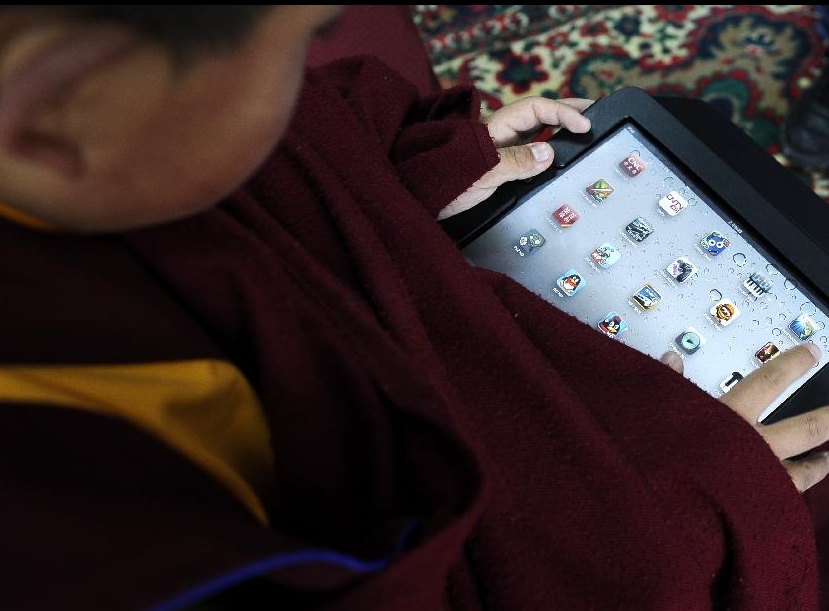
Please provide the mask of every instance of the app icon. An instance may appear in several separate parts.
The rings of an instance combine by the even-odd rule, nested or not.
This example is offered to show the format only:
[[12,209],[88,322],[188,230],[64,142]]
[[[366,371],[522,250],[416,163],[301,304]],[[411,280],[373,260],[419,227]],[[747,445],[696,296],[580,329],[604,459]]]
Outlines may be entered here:
[[676,191],[672,191],[658,201],[659,207],[669,215],[674,216],[689,206],[688,202]]
[[771,289],[773,282],[762,274],[758,272],[753,272],[743,283],[743,285],[746,289],[756,300]]
[[731,300],[724,298],[717,302],[709,311],[712,316],[723,326],[727,326],[739,316],[740,311]]
[[577,211],[569,205],[565,204],[560,207],[552,213],[553,217],[562,228],[570,228],[580,217]]
[[643,309],[647,311],[656,307],[662,298],[653,286],[649,284],[646,284],[636,292],[632,297],[635,302]]
[[678,258],[669,265],[665,270],[678,282],[684,282],[697,272],[697,268],[691,263],[689,259],[683,256]]
[[611,243],[604,243],[591,252],[591,259],[599,266],[605,269],[610,267],[622,257],[620,253]]
[[572,296],[582,289],[586,284],[585,279],[574,269],[570,269],[558,278],[556,282],[559,288],[568,296]]
[[730,243],[730,241],[720,233],[716,231],[712,231],[700,241],[700,245],[705,249],[708,254],[712,256],[718,256]]
[[721,382],[719,386],[723,393],[726,393],[732,389],[738,382],[742,380],[744,376],[738,372],[732,372],[731,375],[726,378]]
[[628,156],[623,159],[619,164],[620,168],[631,177],[633,177],[639,174],[645,170],[647,166],[643,160],[635,153],[631,152]]
[[776,345],[771,342],[767,342],[764,346],[755,353],[755,356],[761,364],[771,360],[779,355],[780,351]]
[[597,325],[600,330],[610,337],[615,337],[627,330],[628,324],[624,321],[620,315],[613,311],[611,311]]
[[642,217],[638,217],[626,226],[626,232],[631,238],[637,242],[641,242],[653,233],[653,227],[647,220]]
[[805,340],[812,336],[817,329],[816,323],[811,317],[806,314],[801,314],[791,322],[789,326],[790,330],[801,340]]
[[688,327],[685,331],[678,335],[675,340],[676,345],[684,352],[689,355],[694,353],[707,342],[702,335],[693,327]]
[[546,240],[542,234],[533,228],[522,234],[513,247],[519,255],[524,256],[528,255],[540,248],[546,243]]
[[598,179],[586,188],[586,192],[596,201],[600,203],[602,202],[613,193],[614,189],[605,179]]

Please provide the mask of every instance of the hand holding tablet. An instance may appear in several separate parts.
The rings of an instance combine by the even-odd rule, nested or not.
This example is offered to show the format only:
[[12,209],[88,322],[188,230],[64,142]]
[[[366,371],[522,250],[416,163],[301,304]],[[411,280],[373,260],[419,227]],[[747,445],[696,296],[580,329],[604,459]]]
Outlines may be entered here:
[[[586,112],[594,126],[588,134],[559,133],[550,140],[555,152],[554,167],[534,178],[504,185],[493,197],[447,228],[472,264],[505,273],[562,310],[569,312],[613,341],[621,341],[656,358],[670,350],[682,357],[685,375],[713,396],[724,397],[749,375],[791,348],[812,341],[828,355],[829,279],[825,272],[828,249],[792,221],[794,211],[777,209],[754,190],[749,180],[733,171],[665,109],[642,90],[627,87],[595,103]],[[767,422],[829,402],[828,356],[821,356],[818,363],[778,395],[757,418]],[[829,223],[829,210],[814,210],[814,221]]]

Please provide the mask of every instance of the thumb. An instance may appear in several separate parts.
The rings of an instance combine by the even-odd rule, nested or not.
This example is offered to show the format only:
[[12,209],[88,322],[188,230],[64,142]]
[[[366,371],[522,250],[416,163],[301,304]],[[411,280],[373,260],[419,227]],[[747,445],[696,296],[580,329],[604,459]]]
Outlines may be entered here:
[[668,351],[661,356],[659,360],[668,366],[673,369],[678,373],[683,374],[684,370],[684,363],[681,357],[677,353],[672,351]]
[[549,167],[553,159],[553,148],[546,142],[534,142],[529,144],[513,146],[499,149],[500,161],[496,167],[491,170],[490,178],[498,184],[502,184],[509,181],[533,177]]
[[487,172],[466,191],[441,210],[438,214],[438,220],[442,220],[471,208],[481,202],[494,193],[497,188],[507,182],[519,179],[530,178],[545,170],[551,165],[553,158],[553,149],[547,142],[535,142],[530,144],[507,147],[498,149],[499,161],[497,165]]

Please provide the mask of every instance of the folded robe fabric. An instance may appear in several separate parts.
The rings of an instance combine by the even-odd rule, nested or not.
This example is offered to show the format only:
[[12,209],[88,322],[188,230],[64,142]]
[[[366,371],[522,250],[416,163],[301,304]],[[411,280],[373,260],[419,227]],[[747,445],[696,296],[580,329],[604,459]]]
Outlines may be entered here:
[[[175,388],[179,367],[203,361],[228,364],[255,393],[254,415],[266,430],[268,478],[240,469],[236,478],[214,460],[142,420],[150,394],[118,397],[124,413],[2,393],[0,519],[4,556],[0,593],[14,609],[180,609],[217,594],[228,598],[247,587],[266,608],[344,610],[727,609],[817,609],[816,551],[809,511],[778,460],[751,426],[679,374],[563,313],[502,275],[471,267],[435,220],[437,212],[498,161],[473,90],[459,87],[423,100],[400,76],[372,58],[353,58],[309,72],[291,126],[280,146],[247,185],[215,209],[175,223],[116,236],[84,238],[38,232],[3,222],[2,278],[9,296],[2,308],[1,371],[22,367],[151,365],[165,368]],[[193,427],[216,416],[196,397],[191,404]],[[244,435],[226,455],[244,452]]]

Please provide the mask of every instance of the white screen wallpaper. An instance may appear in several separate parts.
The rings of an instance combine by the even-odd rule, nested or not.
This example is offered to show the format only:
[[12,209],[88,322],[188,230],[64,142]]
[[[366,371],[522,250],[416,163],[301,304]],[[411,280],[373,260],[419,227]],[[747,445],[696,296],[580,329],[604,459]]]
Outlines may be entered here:
[[817,367],[793,385],[760,416],[761,420],[828,362],[826,307],[807,297],[797,282],[761,253],[748,231],[721,214],[702,189],[689,182],[639,129],[628,123],[587,153],[583,158],[523,199],[509,214],[463,249],[470,263],[507,274],[560,309],[570,313],[614,341],[621,341],[656,358],[672,349],[684,359],[685,376],[714,396],[719,397],[748,373],[795,344],[810,341],[819,344],[824,355]]

